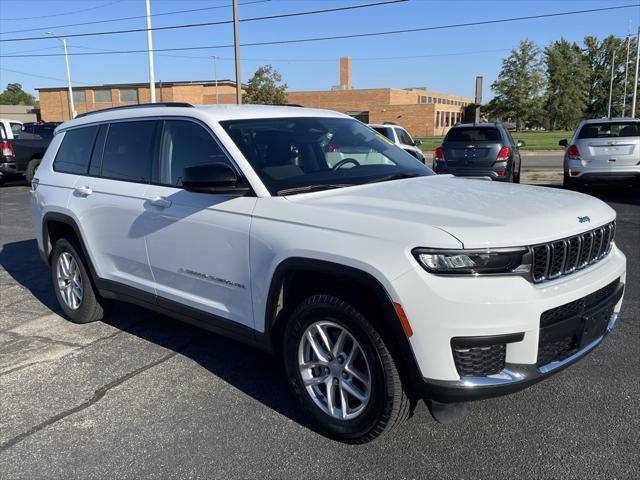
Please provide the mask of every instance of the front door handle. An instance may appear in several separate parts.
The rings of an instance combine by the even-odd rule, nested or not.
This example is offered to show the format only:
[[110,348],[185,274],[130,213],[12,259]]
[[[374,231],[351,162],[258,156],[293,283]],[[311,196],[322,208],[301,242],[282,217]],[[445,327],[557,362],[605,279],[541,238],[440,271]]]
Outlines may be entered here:
[[154,196],[156,197],[149,198],[148,200],[151,205],[156,206],[162,208],[167,208],[171,206],[172,202],[164,197],[158,196]]
[[87,186],[82,186],[84,187],[78,187],[74,189],[74,193],[75,193],[83,197],[86,197],[92,194],[92,190],[91,188]]

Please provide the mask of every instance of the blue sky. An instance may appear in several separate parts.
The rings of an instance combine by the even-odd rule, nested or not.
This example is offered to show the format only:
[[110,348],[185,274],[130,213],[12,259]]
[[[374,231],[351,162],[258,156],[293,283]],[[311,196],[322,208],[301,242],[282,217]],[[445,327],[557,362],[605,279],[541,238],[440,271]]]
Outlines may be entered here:
[[[485,98],[491,97],[488,86],[497,76],[502,58],[523,38],[530,38],[541,46],[561,37],[579,41],[585,36],[626,35],[630,20],[632,33],[636,31],[640,17],[640,7],[564,17],[356,39],[333,40],[299,44],[242,47],[242,80],[247,81],[258,66],[269,62],[281,72],[290,90],[324,90],[338,83],[338,58],[346,54],[353,58],[353,87],[421,87],[457,95],[473,96],[475,75],[485,75]],[[241,43],[423,27],[638,3],[637,0],[555,0],[519,1],[411,0],[407,2],[350,11],[240,24]],[[144,18],[108,23],[70,27],[57,27],[67,24],[141,15],[145,13],[145,0],[0,0],[0,38],[39,36],[50,30],[59,35],[84,32],[145,27]],[[73,85],[149,81],[146,54],[70,56]],[[218,55],[218,78],[234,78],[232,48],[171,52],[171,56],[155,54],[156,80],[170,81],[213,79],[212,55]],[[17,82],[33,94],[36,87],[63,86],[66,82],[63,56],[36,58],[0,58],[0,85]],[[231,19],[230,0],[151,0],[152,14],[182,10],[221,6],[216,9],[155,17],[152,21],[153,27]],[[166,48],[226,44],[233,41],[232,26],[223,25],[154,32],[154,48]],[[239,6],[240,18],[368,3],[374,0],[273,0]],[[146,33],[68,39],[71,52],[86,52],[90,49],[146,49]],[[0,42],[0,54],[26,53],[63,53],[58,41],[52,39],[24,42]],[[99,6],[85,13],[76,11]]]

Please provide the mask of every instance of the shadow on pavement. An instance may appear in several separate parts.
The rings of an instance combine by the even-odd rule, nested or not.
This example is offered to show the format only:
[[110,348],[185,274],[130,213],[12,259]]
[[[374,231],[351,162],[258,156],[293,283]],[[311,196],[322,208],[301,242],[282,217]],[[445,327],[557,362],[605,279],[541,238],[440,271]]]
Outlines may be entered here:
[[[270,408],[307,428],[311,428],[290,393],[284,371],[278,358],[230,339],[222,337],[140,307],[119,302],[110,302],[104,323],[191,359],[216,376]],[[52,289],[49,270],[39,257],[36,240],[28,240],[6,244],[0,253],[0,264],[14,280],[28,290],[41,302],[56,313],[62,314]],[[83,325],[77,325],[77,329],[82,329]]]

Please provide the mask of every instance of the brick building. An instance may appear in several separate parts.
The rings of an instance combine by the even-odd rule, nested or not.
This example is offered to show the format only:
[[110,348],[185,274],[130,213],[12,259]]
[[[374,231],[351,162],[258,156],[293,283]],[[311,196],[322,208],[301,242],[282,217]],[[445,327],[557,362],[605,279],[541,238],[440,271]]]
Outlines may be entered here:
[[[74,105],[77,114],[118,106],[129,105],[143,103],[149,103],[149,93],[150,89],[148,83],[130,83],[126,84],[113,84],[73,87]],[[216,81],[156,82],[156,102],[185,102],[193,104],[211,104],[216,103]],[[38,88],[41,113],[42,118],[47,121],[64,121],[70,119],[69,111],[68,94],[66,87]],[[235,98],[236,91],[235,82],[230,80],[218,80],[218,103],[235,103]]]
[[[340,60],[340,84],[324,91],[287,92],[287,101],[293,104],[339,111],[355,117],[366,123],[378,123],[391,122],[404,126],[413,136],[432,136],[445,134],[454,123],[462,121],[464,109],[474,99],[429,91],[423,88],[385,88],[355,89],[352,85],[351,58],[343,56]],[[81,113],[115,106],[149,102],[149,86],[145,83],[133,83],[80,87],[73,88],[76,113]],[[193,104],[216,104],[215,81],[158,82],[156,89],[156,101],[186,102]],[[67,88],[39,88],[41,116],[46,121],[60,121],[69,119]],[[235,103],[235,82],[228,80],[218,80],[218,103]]]

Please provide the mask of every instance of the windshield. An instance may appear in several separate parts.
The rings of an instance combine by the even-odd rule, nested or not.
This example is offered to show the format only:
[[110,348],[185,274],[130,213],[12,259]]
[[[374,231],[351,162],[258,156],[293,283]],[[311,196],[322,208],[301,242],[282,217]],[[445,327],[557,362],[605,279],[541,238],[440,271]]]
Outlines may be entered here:
[[640,136],[640,122],[604,122],[602,123],[591,123],[584,125],[579,134],[578,139],[584,139],[606,138],[619,137],[635,137]]
[[357,120],[345,118],[317,117],[279,118],[224,121],[220,123],[251,164],[272,194],[285,194],[349,186],[408,177],[434,175],[431,171],[415,158]]

